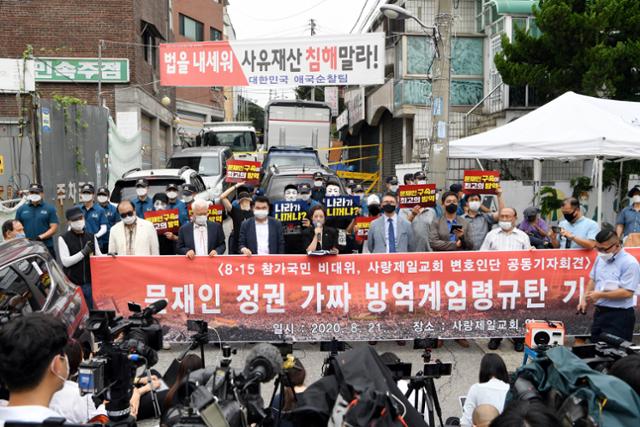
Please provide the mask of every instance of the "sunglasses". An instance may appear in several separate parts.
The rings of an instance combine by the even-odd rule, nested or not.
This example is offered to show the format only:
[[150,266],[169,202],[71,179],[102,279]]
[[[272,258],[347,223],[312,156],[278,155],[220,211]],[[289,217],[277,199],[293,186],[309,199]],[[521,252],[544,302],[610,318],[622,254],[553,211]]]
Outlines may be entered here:
[[136,214],[132,211],[127,211],[129,212],[120,213],[121,218],[131,217],[135,215]]
[[599,247],[598,246],[597,251],[601,253],[605,253],[607,252],[612,248],[619,244],[620,243],[614,243],[608,247],[604,248],[603,247]]

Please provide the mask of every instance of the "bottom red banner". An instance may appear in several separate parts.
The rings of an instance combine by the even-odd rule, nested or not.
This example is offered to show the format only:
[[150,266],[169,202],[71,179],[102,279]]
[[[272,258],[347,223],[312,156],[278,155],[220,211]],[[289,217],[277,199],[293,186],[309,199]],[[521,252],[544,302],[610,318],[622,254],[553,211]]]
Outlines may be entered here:
[[[587,284],[595,253],[581,250],[541,250],[539,251],[370,254],[309,257],[303,255],[198,257],[193,261],[177,256],[149,257],[95,257],[91,259],[94,297],[99,309],[115,309],[125,316],[128,301],[148,304],[159,299],[168,299],[168,305],[160,320],[171,329],[166,336],[170,341],[185,341],[188,337],[186,319],[203,319],[217,329],[223,341],[315,341],[335,339],[348,341],[367,340],[396,340],[429,337],[458,338],[522,336],[527,318],[564,321],[569,335],[583,334],[588,331],[592,316],[576,316],[576,305]],[[629,250],[637,257],[640,250]]]

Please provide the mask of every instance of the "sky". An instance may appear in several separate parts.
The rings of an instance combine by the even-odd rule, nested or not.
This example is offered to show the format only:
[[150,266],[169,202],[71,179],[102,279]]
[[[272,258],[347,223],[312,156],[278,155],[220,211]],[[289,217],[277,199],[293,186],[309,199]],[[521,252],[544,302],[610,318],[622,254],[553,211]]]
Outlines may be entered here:
[[[349,34],[353,28],[354,34],[358,32],[358,27],[380,0],[230,0],[228,11],[236,33],[236,38],[245,40],[256,39],[302,37],[310,35],[310,19],[314,19],[316,24],[316,35]],[[270,97],[269,89],[245,88],[248,97],[263,106],[268,102]],[[271,95],[275,97],[294,99],[294,93],[292,89],[285,89]],[[358,26],[354,26],[364,6],[364,10]]]

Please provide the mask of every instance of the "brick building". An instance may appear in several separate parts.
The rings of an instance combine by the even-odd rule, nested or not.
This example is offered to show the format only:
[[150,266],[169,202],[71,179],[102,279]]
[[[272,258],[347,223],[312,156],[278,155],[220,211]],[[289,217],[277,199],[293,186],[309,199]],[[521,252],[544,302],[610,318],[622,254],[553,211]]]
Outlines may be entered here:
[[[74,58],[90,58],[93,63],[85,66],[96,67],[100,49],[102,59],[119,58],[128,59],[129,77],[117,83],[102,82],[99,96],[98,91],[97,72],[85,71],[85,76],[95,76],[93,80],[70,77],[61,81],[46,81],[36,76],[36,92],[43,100],[58,95],[80,98],[91,105],[97,105],[99,99],[119,126],[127,127],[131,133],[140,132],[142,141],[141,167],[162,167],[171,153],[174,139],[175,89],[160,87],[159,82],[159,68],[158,43],[174,41],[171,14],[171,0],[104,0],[96,3],[79,0],[1,0],[0,5],[0,58],[21,58],[28,45],[32,46],[37,68],[46,62],[40,58],[66,58],[67,72],[83,72],[74,69]],[[0,123],[9,127],[15,124],[21,115],[15,94],[0,94]],[[167,107],[160,101],[167,96],[171,101]],[[99,50],[100,39],[104,41]]]
[[[224,36],[224,18],[225,6],[229,3],[224,0],[173,0],[173,23],[174,37],[176,42],[203,41],[213,41],[222,40]],[[201,87],[181,87],[176,89],[176,103],[177,113],[180,118],[180,124],[178,128],[179,135],[183,139],[190,139],[195,137],[202,127],[204,122],[219,121],[224,120],[224,104],[225,98],[222,87],[205,88]]]

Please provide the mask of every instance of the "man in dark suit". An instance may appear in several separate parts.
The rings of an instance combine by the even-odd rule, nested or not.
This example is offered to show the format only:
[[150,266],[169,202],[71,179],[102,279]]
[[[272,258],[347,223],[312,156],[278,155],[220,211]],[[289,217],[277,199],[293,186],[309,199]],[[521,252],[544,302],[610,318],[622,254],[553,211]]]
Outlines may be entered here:
[[268,216],[270,204],[268,198],[264,196],[257,196],[254,202],[254,217],[246,220],[241,224],[239,243],[240,252],[248,257],[254,254],[260,255],[277,254],[285,254],[285,244],[282,225],[278,220]]
[[196,199],[192,204],[194,222],[188,222],[179,229],[176,251],[178,254],[185,255],[190,259],[194,259],[197,256],[209,256],[211,257],[224,254],[226,248],[224,232],[220,224],[208,221],[208,210],[209,204],[206,200]]

